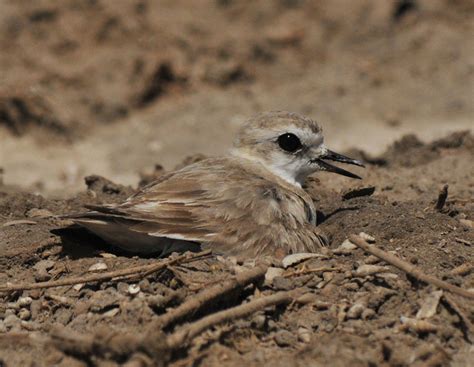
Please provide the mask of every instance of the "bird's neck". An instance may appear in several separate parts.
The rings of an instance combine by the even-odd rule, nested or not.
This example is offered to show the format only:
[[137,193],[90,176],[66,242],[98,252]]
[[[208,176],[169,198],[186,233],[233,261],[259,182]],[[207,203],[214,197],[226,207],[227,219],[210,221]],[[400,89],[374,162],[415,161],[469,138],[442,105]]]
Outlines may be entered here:
[[302,183],[295,177],[291,175],[285,170],[275,165],[268,164],[265,160],[259,157],[240,149],[234,149],[229,153],[234,157],[244,161],[251,162],[253,166],[257,165],[258,169],[266,171],[273,176],[275,181],[279,181],[283,180],[286,184],[290,184],[291,186],[296,188],[301,189]]

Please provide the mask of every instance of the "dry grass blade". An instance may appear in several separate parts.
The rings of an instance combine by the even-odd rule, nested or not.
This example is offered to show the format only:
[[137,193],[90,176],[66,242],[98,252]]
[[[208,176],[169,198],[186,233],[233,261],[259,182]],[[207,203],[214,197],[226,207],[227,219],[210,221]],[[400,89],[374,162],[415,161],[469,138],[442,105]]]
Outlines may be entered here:
[[119,277],[123,277],[133,275],[142,275],[144,276],[160,270],[177,263],[185,263],[199,259],[210,254],[210,249],[202,252],[194,254],[184,254],[175,258],[147,265],[142,265],[118,270],[83,276],[44,282],[35,283],[15,284],[3,286],[0,286],[0,292],[7,292],[37,289],[48,288],[86,283],[109,280]]
[[367,252],[379,258],[405,272],[409,274],[413,277],[419,280],[436,286],[442,289],[469,299],[474,299],[474,293],[441,280],[433,276],[426,274],[411,264],[403,260],[396,256],[369,244],[363,239],[356,235],[351,235],[349,238],[350,241]]

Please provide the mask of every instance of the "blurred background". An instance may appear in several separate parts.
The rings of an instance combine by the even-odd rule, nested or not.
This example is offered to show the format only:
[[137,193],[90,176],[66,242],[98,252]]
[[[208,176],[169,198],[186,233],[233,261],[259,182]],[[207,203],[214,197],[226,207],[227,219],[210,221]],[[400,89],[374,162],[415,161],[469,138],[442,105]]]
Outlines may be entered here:
[[377,155],[402,134],[415,133],[423,140],[438,138],[451,131],[474,128],[474,2],[470,0],[268,0],[264,1],[238,0],[34,0],[1,0],[0,5],[0,167],[4,187],[28,190],[54,196],[64,196],[84,189],[83,176],[95,173],[122,184],[136,185],[140,175],[159,163],[169,170],[193,154],[223,155],[231,144],[233,134],[246,117],[265,110],[288,110],[303,113],[319,121],[324,129],[328,147],[342,151],[355,147]]

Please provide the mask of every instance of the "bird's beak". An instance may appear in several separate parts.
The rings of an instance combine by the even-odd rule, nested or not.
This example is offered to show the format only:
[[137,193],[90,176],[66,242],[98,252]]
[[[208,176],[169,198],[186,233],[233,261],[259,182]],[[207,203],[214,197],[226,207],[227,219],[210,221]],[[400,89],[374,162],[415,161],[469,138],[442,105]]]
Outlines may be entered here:
[[334,152],[329,150],[325,149],[324,153],[317,158],[313,160],[312,159],[312,163],[316,163],[320,169],[324,171],[333,172],[344,176],[352,178],[360,179],[362,178],[353,173],[326,162],[323,160],[330,160],[339,162],[343,163],[356,165],[361,167],[365,167],[362,162],[359,161]]

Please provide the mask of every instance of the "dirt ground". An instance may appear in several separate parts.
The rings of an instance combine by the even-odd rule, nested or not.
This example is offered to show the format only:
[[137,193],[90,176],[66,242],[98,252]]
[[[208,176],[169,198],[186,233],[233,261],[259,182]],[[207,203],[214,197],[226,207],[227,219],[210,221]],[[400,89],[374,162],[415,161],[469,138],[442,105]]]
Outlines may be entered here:
[[[351,235],[363,232],[375,238],[374,246],[399,256],[423,272],[462,288],[474,290],[474,134],[474,4],[469,0],[361,1],[274,0],[263,2],[221,0],[195,1],[27,1],[9,0],[0,2],[0,292],[0,366],[149,366],[153,365],[250,366],[280,365],[351,366],[470,366],[474,358],[474,301],[434,287],[344,242]],[[356,169],[364,180],[358,182],[322,172],[309,180],[306,188],[314,199],[321,228],[332,240],[324,254],[285,267],[276,259],[266,259],[267,273],[210,301],[168,325],[160,326],[170,311],[194,299],[207,290],[255,269],[256,261],[213,256],[177,262],[152,273],[47,288],[1,292],[2,287],[98,275],[111,271],[170,261],[124,254],[58,216],[83,210],[85,204],[119,202],[135,191],[138,185],[170,169],[205,155],[221,155],[230,146],[234,132],[245,118],[257,112],[274,109],[301,112],[321,122],[329,147],[367,162],[367,169]],[[308,302],[296,298],[208,328],[176,347],[170,347],[171,338],[208,316],[294,289],[311,296]],[[447,200],[441,209],[434,208],[444,185],[449,185]]]

